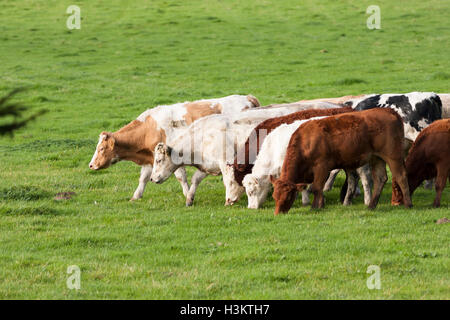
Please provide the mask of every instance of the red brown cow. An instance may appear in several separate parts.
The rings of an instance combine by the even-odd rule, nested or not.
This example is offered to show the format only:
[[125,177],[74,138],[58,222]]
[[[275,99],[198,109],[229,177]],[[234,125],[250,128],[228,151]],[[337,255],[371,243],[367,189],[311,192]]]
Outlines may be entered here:
[[297,129],[291,137],[279,179],[270,178],[274,187],[273,197],[276,203],[275,214],[288,211],[296,198],[296,193],[303,190],[307,184],[312,183],[312,191],[314,195],[313,208],[324,208],[323,188],[330,171],[337,168],[350,169],[355,169],[367,163],[371,163],[374,182],[373,196],[368,207],[373,210],[377,204],[384,185],[387,180],[386,165],[387,162],[392,172],[405,196],[404,203],[407,208],[412,206],[409,194],[406,172],[402,150],[404,135],[402,118],[392,109],[375,108],[370,110],[333,116],[318,120],[310,121]]
[[[450,182],[450,119],[436,121],[422,131],[414,143],[409,152],[406,162],[406,167],[409,187],[411,196],[418,186],[426,179],[436,178],[435,186],[436,190],[436,195],[433,206],[439,208],[442,192],[446,185],[447,177]],[[403,195],[397,182],[393,180],[393,191],[391,204],[396,205],[401,203],[403,199]]]
[[311,109],[297,112],[284,116],[268,119],[259,124],[254,130],[256,136],[256,140],[252,138],[252,142],[255,142],[254,150],[251,150],[250,143],[250,137],[248,138],[243,147],[245,156],[244,163],[239,163],[238,158],[236,157],[233,164],[234,174],[234,178],[241,187],[244,176],[251,173],[254,164],[263,142],[264,138],[274,129],[283,124],[290,124],[298,120],[306,120],[314,117],[329,116],[353,111],[352,107],[341,107],[343,108],[321,109]]

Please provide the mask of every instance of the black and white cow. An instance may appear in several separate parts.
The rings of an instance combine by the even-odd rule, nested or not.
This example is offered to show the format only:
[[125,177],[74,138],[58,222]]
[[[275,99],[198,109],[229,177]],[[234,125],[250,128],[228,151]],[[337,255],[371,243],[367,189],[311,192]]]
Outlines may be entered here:
[[405,138],[414,141],[418,135],[422,130],[433,122],[442,118],[442,103],[440,98],[437,94],[428,92],[410,92],[412,93],[400,94],[375,94],[352,100],[347,101],[343,104],[349,106],[358,111],[381,107],[388,107],[393,109],[402,117],[404,124]]
[[[358,111],[380,107],[385,108],[389,107],[393,109],[403,118],[405,138],[411,143],[406,143],[404,147],[410,146],[422,130],[435,121],[443,118],[442,102],[440,98],[437,94],[430,92],[412,92],[404,94],[373,94],[349,100],[343,103],[345,106],[349,106]],[[334,169],[330,174],[330,176],[325,185],[324,191],[330,190],[339,171]],[[340,195],[345,194],[344,188]]]

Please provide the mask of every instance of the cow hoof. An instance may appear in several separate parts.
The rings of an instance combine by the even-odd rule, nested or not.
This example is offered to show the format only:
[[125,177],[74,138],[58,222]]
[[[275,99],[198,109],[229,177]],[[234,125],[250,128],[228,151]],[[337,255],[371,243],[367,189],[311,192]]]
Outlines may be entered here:
[[189,207],[193,205],[193,199],[189,199],[191,200],[186,200],[186,207]]

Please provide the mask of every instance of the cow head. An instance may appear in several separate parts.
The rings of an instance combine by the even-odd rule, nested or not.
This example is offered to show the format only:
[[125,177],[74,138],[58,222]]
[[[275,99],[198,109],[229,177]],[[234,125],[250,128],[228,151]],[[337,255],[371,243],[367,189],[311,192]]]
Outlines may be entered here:
[[261,180],[251,174],[247,174],[244,178],[242,183],[245,188],[248,199],[248,208],[253,209],[258,209],[261,205],[266,199],[270,185],[270,183],[265,183]]
[[225,186],[226,192],[226,200],[225,205],[232,205],[239,200],[240,197],[244,191],[244,188],[238,184],[234,177],[234,169],[232,165],[227,165],[224,172],[223,173],[223,181]]
[[163,182],[168,179],[173,172],[179,167],[173,162],[171,157],[172,149],[164,143],[158,143],[155,148],[154,155],[154,161],[152,173],[150,180],[151,181],[158,184]]
[[107,132],[102,132],[100,135],[98,144],[95,152],[89,164],[89,169],[95,170],[104,169],[117,162],[120,160],[115,149],[116,147],[115,143],[115,139],[112,134],[113,133]]
[[270,176],[270,180],[272,183],[274,188],[273,195],[276,204],[275,209],[275,215],[279,214],[280,212],[284,213],[288,212],[292,205],[296,197],[297,193],[303,191],[307,186],[307,184],[296,184],[289,181],[284,180],[280,179],[276,179],[272,176]]

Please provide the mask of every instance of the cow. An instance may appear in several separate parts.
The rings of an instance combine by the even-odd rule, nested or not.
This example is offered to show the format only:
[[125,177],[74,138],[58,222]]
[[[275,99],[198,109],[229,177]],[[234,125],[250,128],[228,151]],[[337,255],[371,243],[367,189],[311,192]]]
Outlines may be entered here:
[[[343,105],[351,106],[361,102],[368,101],[367,99],[372,98],[372,99],[377,96],[383,96],[379,94],[362,94],[357,96],[349,95],[332,98],[323,98],[308,100],[300,100],[301,103],[307,102],[311,103],[320,102],[328,102]],[[446,93],[437,93],[441,101],[442,107],[442,118],[450,118],[450,94]],[[400,96],[411,97],[414,95],[421,94],[418,92],[411,92],[413,93],[401,94],[389,94],[392,96]],[[396,103],[396,107],[403,108],[401,103]],[[382,97],[379,98],[382,100]]]
[[[448,104],[450,99],[445,94],[439,95],[428,92],[413,92],[404,94],[376,94],[364,95],[345,101],[342,105],[351,107],[355,110],[360,111],[379,107],[382,108],[391,108],[398,112],[404,123],[405,144],[403,150],[405,154],[420,132],[422,130],[434,121],[442,119],[443,115],[441,97],[445,98]],[[335,179],[340,170],[336,169],[331,172],[324,189],[327,191],[331,189]],[[344,183],[341,199],[345,193],[346,183]]]
[[[187,127],[199,118],[214,114],[229,114],[233,115],[242,112],[243,110],[256,108],[260,106],[259,101],[252,95],[233,95],[221,98],[200,100],[169,105],[162,105],[145,111],[134,120],[116,132],[102,132],[94,154],[88,168],[95,170],[104,169],[122,160],[131,161],[142,167],[139,180],[139,184],[130,201],[138,200],[142,197],[144,190],[152,172],[153,160],[153,151],[157,143],[169,141],[180,129]],[[174,173],[181,185],[185,196],[189,189],[184,168],[181,168]]]
[[[248,208],[256,209],[260,207],[265,200],[271,187],[269,176],[279,178],[289,141],[292,135],[297,129],[307,121],[323,118],[324,117],[316,117],[305,120],[297,120],[290,124],[283,124],[274,129],[264,140],[263,144],[255,162],[251,173],[246,175],[242,181],[248,198]],[[349,195],[345,198],[344,205],[351,204],[352,193],[356,187],[356,181],[353,172],[348,172],[349,180]],[[302,201],[303,205],[309,204],[309,195],[308,190],[302,190]],[[367,205],[370,200],[371,191],[370,187],[365,190],[365,201]],[[367,182],[367,171],[358,168],[361,172],[361,178],[363,182]],[[362,184],[365,186],[370,186],[368,183]]]
[[381,108],[392,108],[400,115],[404,123],[404,128],[405,138],[413,142],[420,132],[422,130],[433,122],[442,118],[442,102],[440,98],[437,94],[429,92],[413,92],[404,94],[373,94],[360,98],[349,100],[343,104],[359,111],[380,107]]
[[[186,200],[186,205],[189,206],[193,204],[196,190],[201,181],[209,174],[214,175],[224,174],[229,169],[227,164],[231,163],[250,133],[258,124],[265,120],[302,110],[314,108],[318,109],[341,108],[338,105],[320,102],[315,104],[304,104],[300,103],[277,105],[245,111],[235,115],[216,115],[198,120],[185,130],[170,144],[161,143],[156,146],[153,170],[150,180],[156,183],[162,183],[176,170],[186,165],[195,167],[200,170],[194,174]],[[230,193],[240,192],[244,191],[242,186],[236,186],[242,190],[237,191],[227,188],[230,184],[226,179],[229,175],[224,175],[224,182],[226,189],[226,200]]]
[[[240,199],[242,188],[238,187],[243,185],[243,180],[244,176],[251,173],[256,157],[258,154],[266,136],[272,134],[270,132],[282,124],[290,124],[295,121],[308,119],[313,117],[333,115],[353,111],[350,107],[344,107],[342,108],[336,108],[321,110],[307,110],[301,111],[280,117],[269,119],[261,123],[253,130],[243,146],[243,150],[237,154],[240,155],[244,154],[245,158],[241,160],[236,157],[232,165],[232,169],[228,168],[224,176],[224,180],[231,184],[225,187],[230,190],[230,198],[227,198],[227,203],[232,204]],[[303,193],[304,200],[307,201],[306,193]],[[280,158],[279,166],[281,169],[282,158]],[[368,195],[370,193],[370,187],[366,190]],[[271,157],[269,150],[267,156]],[[254,208],[254,206],[249,204],[249,207]],[[282,154],[284,158],[285,149]],[[284,147],[287,148],[287,141]],[[363,180],[366,181],[365,177]]]
[[[433,205],[435,207],[439,207],[442,193],[445,187],[448,178],[450,182],[450,119],[443,119],[435,122],[421,132],[412,146],[406,159],[406,168],[409,188],[411,196],[420,184],[426,179],[436,178],[435,186],[436,192],[436,196]],[[398,206],[403,200],[403,193],[397,181],[393,178],[392,187],[393,190],[391,203]]]
[[281,212],[288,212],[294,201],[298,191],[304,190],[307,185],[312,183],[312,190],[314,197],[312,208],[324,208],[323,188],[330,171],[337,168],[342,168],[346,170],[355,169],[369,163],[371,164],[374,183],[372,198],[368,207],[373,210],[377,204],[384,185],[387,180],[386,163],[388,164],[404,195],[404,205],[409,208],[412,204],[410,199],[403,153],[398,151],[403,147],[404,131],[403,122],[398,113],[389,108],[375,108],[375,109],[332,116],[317,120],[309,121],[297,129],[292,136],[289,142],[279,180],[271,176],[270,178],[274,188],[273,197],[276,203],[275,216]]

